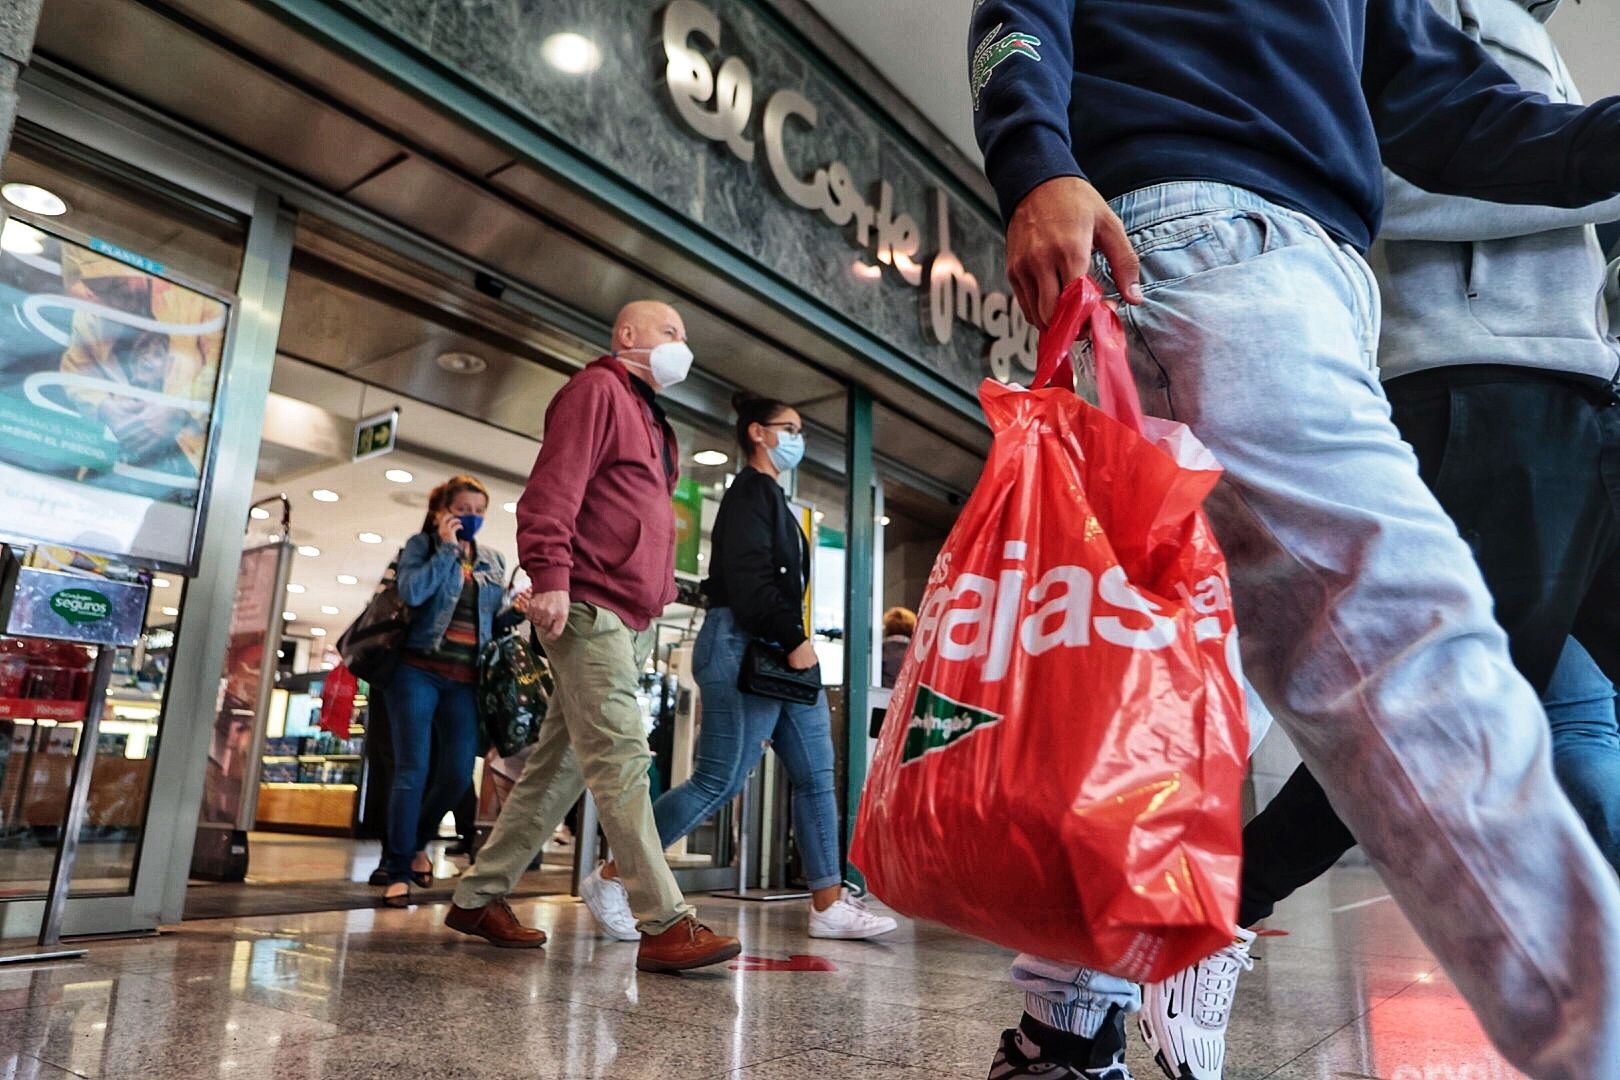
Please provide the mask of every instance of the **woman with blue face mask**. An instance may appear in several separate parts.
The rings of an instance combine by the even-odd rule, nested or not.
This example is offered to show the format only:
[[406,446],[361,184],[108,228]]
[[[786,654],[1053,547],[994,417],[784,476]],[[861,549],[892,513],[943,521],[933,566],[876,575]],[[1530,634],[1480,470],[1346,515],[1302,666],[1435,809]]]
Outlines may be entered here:
[[791,783],[794,830],[812,893],[809,932],[813,938],[868,939],[895,929],[895,920],[867,911],[860,898],[843,888],[834,779],[834,752],[825,693],[813,704],[795,704],[738,690],[744,653],[751,641],[762,640],[785,650],[789,665],[801,671],[817,667],[817,656],[805,630],[803,608],[810,562],[809,543],[779,483],[781,475],[798,467],[805,451],[801,416],[787,404],[742,392],[735,397],[737,443],[745,464],[723,497],[713,528],[708,580],[702,585],[710,605],[693,653],[693,673],[701,692],[701,719],[692,778],[664,795],[653,806],[660,839],[666,848],[687,835],[739,792],[769,743],[783,762]]
[[426,887],[432,884],[432,863],[424,851],[442,819],[467,790],[481,742],[476,702],[479,652],[495,633],[519,620],[526,595],[517,597],[510,612],[501,613],[506,582],[505,562],[500,553],[475,542],[490,500],[486,487],[473,476],[455,476],[432,491],[422,530],[409,539],[400,554],[396,582],[402,600],[412,609],[403,652],[385,694],[395,751],[395,774],[390,796],[384,859],[388,882],[382,899],[385,906],[406,907],[411,883]]

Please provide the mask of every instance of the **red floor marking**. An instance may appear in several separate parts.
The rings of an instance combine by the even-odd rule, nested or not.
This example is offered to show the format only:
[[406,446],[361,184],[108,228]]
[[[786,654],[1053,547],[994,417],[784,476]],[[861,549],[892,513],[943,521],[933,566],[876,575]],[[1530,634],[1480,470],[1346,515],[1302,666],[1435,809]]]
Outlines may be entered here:
[[1262,929],[1256,932],[1257,937],[1278,937],[1289,936],[1290,931],[1271,929]]
[[831,972],[839,970],[833,963],[823,958],[814,956],[795,954],[786,959],[743,955],[730,966],[731,970],[780,972],[785,971],[818,971]]

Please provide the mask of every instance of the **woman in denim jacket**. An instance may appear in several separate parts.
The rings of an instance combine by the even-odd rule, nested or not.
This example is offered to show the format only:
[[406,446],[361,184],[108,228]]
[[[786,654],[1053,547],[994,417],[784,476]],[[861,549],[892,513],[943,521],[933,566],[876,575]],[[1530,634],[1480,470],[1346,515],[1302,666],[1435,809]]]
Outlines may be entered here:
[[[502,614],[506,575],[504,557],[474,541],[489,503],[488,491],[476,477],[453,477],[432,491],[422,530],[408,540],[400,556],[396,582],[401,598],[411,609],[411,621],[398,667],[385,693],[394,740],[396,765],[389,806],[385,860],[388,881],[382,901],[388,907],[407,907],[411,882],[427,888],[434,880],[425,847],[440,821],[466,791],[481,741],[476,703],[479,651],[496,633],[519,620],[526,595],[517,596],[510,611]],[[435,741],[437,745],[436,767],[429,771]]]

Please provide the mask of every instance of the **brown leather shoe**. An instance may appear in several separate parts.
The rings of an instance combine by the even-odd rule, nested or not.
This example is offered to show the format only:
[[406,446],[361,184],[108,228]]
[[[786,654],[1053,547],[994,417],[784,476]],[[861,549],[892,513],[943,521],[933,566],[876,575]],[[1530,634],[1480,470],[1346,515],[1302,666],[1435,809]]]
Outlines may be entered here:
[[482,908],[470,909],[452,904],[444,923],[447,927],[472,936],[480,937],[501,948],[538,948],[546,942],[547,936],[542,930],[526,927],[518,920],[505,899],[497,898]]
[[642,935],[636,967],[644,972],[669,973],[703,967],[727,961],[739,955],[742,947],[738,939],[717,935],[689,914],[661,935]]

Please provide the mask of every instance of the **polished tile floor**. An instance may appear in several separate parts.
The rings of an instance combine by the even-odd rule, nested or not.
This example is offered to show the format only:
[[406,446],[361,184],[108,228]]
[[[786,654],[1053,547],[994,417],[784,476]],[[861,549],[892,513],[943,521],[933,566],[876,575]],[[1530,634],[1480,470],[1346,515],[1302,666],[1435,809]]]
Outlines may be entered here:
[[[882,943],[817,942],[805,938],[803,908],[697,899],[708,922],[744,937],[745,957],[737,966],[684,976],[637,976],[634,947],[596,937],[583,907],[556,897],[523,901],[516,908],[554,936],[545,952],[502,952],[443,930],[438,904],[398,912],[366,910],[190,922],[156,940],[94,943],[87,960],[48,966],[0,966],[0,1080],[69,1080],[76,1075],[114,1080],[461,1078],[468,1080],[595,1078],[662,1080],[730,1076],[746,1080],[983,1078],[999,1031],[1018,1017],[1021,998],[1007,980],[1007,953],[944,931],[908,923]],[[1290,903],[1256,948],[1258,963],[1241,983],[1227,1080],[1279,1077],[1295,1080],[1506,1080],[1517,1075],[1490,1050],[1465,1006],[1368,870],[1340,869]],[[1132,1060],[1139,1079],[1158,1075],[1135,1047]]]

